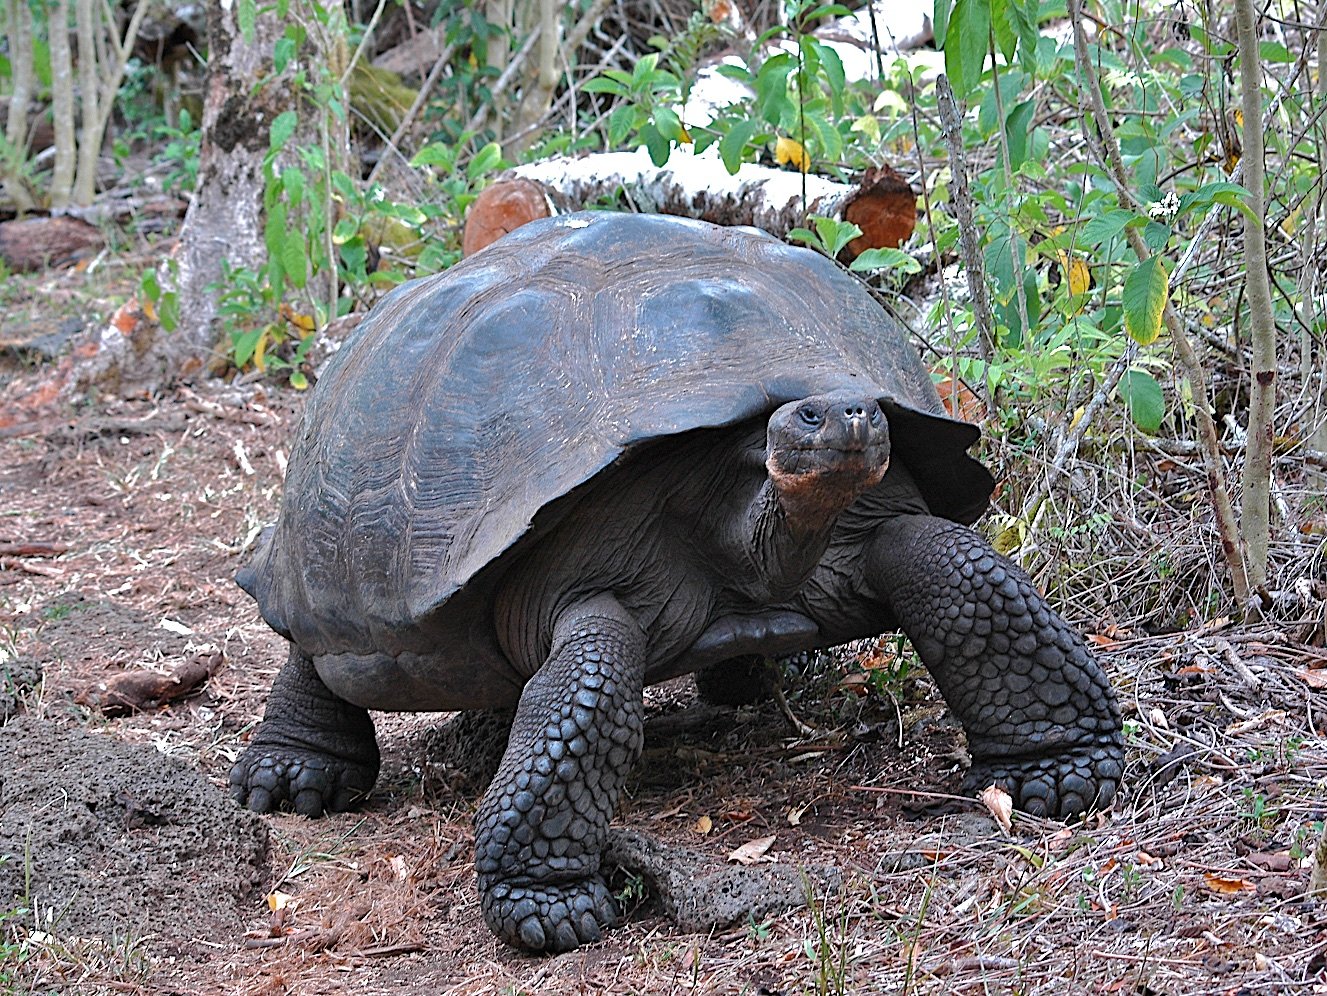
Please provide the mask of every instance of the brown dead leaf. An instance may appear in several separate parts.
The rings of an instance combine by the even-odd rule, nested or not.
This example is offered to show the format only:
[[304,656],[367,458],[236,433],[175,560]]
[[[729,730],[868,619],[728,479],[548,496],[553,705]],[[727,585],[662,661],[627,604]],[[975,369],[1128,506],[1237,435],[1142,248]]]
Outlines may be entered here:
[[1297,672],[1298,676],[1311,688],[1327,688],[1327,670],[1306,668]]
[[978,797],[985,804],[992,816],[1005,832],[1010,832],[1013,807],[1012,798],[1009,793],[997,785],[993,784],[982,790]]
[[701,815],[695,822],[692,829],[696,832],[702,835],[709,834],[713,827],[712,819],[707,815]]
[[776,835],[768,835],[744,843],[728,855],[728,860],[744,865],[750,865],[762,862],[771,862],[775,859],[766,854],[776,839]]
[[1254,885],[1244,878],[1229,878],[1210,873],[1205,873],[1203,879],[1205,886],[1213,892],[1225,895],[1233,895],[1254,889]]

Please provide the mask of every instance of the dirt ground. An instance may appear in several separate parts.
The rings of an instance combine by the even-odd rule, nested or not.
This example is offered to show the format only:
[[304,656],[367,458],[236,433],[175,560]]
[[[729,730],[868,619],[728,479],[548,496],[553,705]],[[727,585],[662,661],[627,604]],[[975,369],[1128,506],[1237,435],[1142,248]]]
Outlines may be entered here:
[[[1327,652],[1302,643],[1303,619],[1246,631],[1222,624],[1151,638],[1065,612],[1094,636],[1128,715],[1128,792],[1111,811],[1074,828],[1019,815],[1005,832],[978,802],[954,797],[962,775],[962,742],[928,682],[890,642],[792,686],[790,710],[821,733],[800,736],[774,705],[717,710],[698,705],[686,680],[651,692],[646,748],[616,821],[722,862],[741,845],[773,836],[764,857],[789,867],[835,866],[841,885],[809,885],[810,905],[705,934],[684,933],[628,878],[615,881],[631,912],[606,941],[560,957],[527,957],[500,947],[483,925],[473,884],[471,818],[483,786],[436,734],[444,715],[378,716],[385,765],[376,791],[362,811],[319,820],[240,813],[224,791],[228,770],[258,720],[284,648],[230,578],[275,511],[302,397],[286,388],[218,385],[76,411],[0,431],[0,716],[15,716],[0,733],[0,918],[0,991],[51,993],[433,994],[728,993],[1327,993],[1327,905],[1303,897],[1327,802]],[[201,673],[205,683],[185,699],[120,715],[106,715],[116,675]]]

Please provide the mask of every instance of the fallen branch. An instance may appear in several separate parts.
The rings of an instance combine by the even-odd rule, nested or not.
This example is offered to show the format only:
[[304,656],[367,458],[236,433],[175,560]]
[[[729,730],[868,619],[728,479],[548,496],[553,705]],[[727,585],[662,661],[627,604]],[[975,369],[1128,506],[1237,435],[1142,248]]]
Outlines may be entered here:
[[222,654],[216,652],[196,656],[184,662],[167,674],[143,670],[120,673],[86,686],[74,696],[77,703],[99,709],[105,716],[115,716],[154,709],[196,693],[216,671],[222,662]]
[[910,236],[916,222],[916,198],[905,179],[888,166],[867,172],[856,185],[748,163],[731,175],[713,152],[697,155],[685,148],[675,150],[666,165],[657,168],[643,148],[632,152],[594,154],[579,159],[557,158],[515,168],[483,192],[469,208],[462,249],[470,255],[523,224],[621,195],[642,211],[695,218],[723,225],[750,225],[782,238],[793,228],[804,225],[808,214],[829,216],[857,224],[864,232],[846,250],[851,257],[869,248],[896,247]]
[[32,541],[24,542],[0,542],[0,556],[31,556],[42,557],[57,556],[70,550],[69,544],[58,542]]

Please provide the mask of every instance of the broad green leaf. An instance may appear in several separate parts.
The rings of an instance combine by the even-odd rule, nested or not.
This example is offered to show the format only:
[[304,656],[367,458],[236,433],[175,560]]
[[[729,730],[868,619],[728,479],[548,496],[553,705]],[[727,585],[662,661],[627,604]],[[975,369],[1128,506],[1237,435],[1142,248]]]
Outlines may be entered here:
[[473,180],[500,166],[502,162],[501,147],[495,142],[490,142],[481,148],[471,160],[466,169],[467,178]]
[[1142,222],[1141,216],[1121,208],[1114,208],[1087,222],[1082,228],[1079,240],[1080,245],[1096,247],[1103,245],[1118,237],[1131,222]]
[[1166,410],[1162,388],[1152,376],[1145,371],[1134,369],[1126,372],[1120,380],[1117,390],[1120,397],[1124,402],[1138,428],[1149,434],[1154,434],[1160,429]]
[[604,93],[619,96],[625,96],[628,91],[626,86],[619,82],[600,75],[587,81],[581,87],[581,91],[592,93]]
[[232,340],[233,344],[234,360],[236,366],[242,368],[249,362],[260,339],[265,334],[265,329],[258,328],[235,334]]
[[1126,330],[1131,337],[1141,345],[1147,345],[1155,341],[1160,333],[1164,309],[1168,299],[1168,274],[1160,255],[1154,255],[1148,259],[1137,264],[1129,274],[1125,281],[1122,297]]
[[762,129],[762,122],[754,119],[747,119],[733,124],[719,141],[719,155],[729,173],[734,175],[741,166],[744,150],[754,137]]
[[990,25],[990,0],[956,0],[950,18],[944,51],[946,71],[957,97],[964,100],[973,93],[982,75],[989,45]]
[[162,294],[154,269],[147,269],[143,274],[140,280],[140,292],[150,301],[157,302]]
[[921,264],[909,254],[897,248],[872,248],[864,251],[854,259],[850,266],[851,270],[860,272],[884,269],[900,270],[905,273],[916,273],[921,271]]
[[991,25],[996,47],[1007,64],[1012,62],[1018,40],[1018,25],[1015,19],[1014,0],[991,0],[990,7]]
[[671,150],[671,143],[663,136],[652,122],[647,122],[639,130],[639,135],[647,150],[653,164],[657,167],[663,167],[668,161]]
[[662,137],[671,142],[681,141],[683,132],[681,121],[677,113],[670,108],[660,107],[655,110],[654,119],[655,126]]
[[282,149],[287,143],[295,131],[298,119],[295,111],[285,111],[278,115],[273,121],[270,127],[270,135],[269,150],[276,151]]
[[830,257],[836,257],[848,243],[862,234],[860,227],[853,223],[819,215],[811,215],[810,219],[814,225],[822,247]]
[[947,36],[947,31],[952,8],[952,0],[934,0],[933,11],[933,35],[936,48],[943,49]]
[[180,319],[180,303],[178,294],[173,291],[167,291],[162,294],[158,303],[158,320],[160,324],[168,333],[174,331],[178,328]]
[[455,166],[455,153],[452,147],[442,142],[433,142],[419,150],[410,161],[410,165],[415,167],[430,165],[443,166],[448,172]]
[[288,167],[281,172],[281,184],[291,208],[301,205],[306,185],[306,179],[302,171],[295,167]]
[[1032,118],[1035,110],[1035,101],[1027,100],[1016,105],[1010,113],[1006,122],[1006,138],[1008,146],[1011,171],[1017,171],[1027,159]]
[[293,370],[290,375],[289,382],[294,389],[302,391],[307,389],[309,385],[306,375],[301,370]]
[[334,228],[332,236],[333,244],[340,246],[344,244],[354,237],[358,230],[358,224],[353,218],[341,218],[337,222]]
[[290,283],[297,288],[302,288],[306,285],[308,265],[304,232],[298,230],[289,232],[282,243],[282,266]]
[[275,73],[279,74],[283,72],[296,53],[297,48],[294,38],[284,36],[278,39],[274,47],[273,66]]
[[637,107],[629,103],[619,103],[610,114],[608,121],[608,140],[611,146],[621,145],[635,124],[637,113]]

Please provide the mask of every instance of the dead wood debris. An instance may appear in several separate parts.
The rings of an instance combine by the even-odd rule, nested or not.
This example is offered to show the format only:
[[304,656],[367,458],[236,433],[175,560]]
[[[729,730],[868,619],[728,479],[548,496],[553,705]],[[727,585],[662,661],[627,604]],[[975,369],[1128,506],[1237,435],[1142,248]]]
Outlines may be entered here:
[[197,692],[220,667],[224,656],[219,651],[197,655],[185,661],[166,674],[145,670],[124,672],[89,684],[76,694],[75,701],[86,706],[98,709],[106,716],[121,716],[137,711],[147,711],[187,697]]

